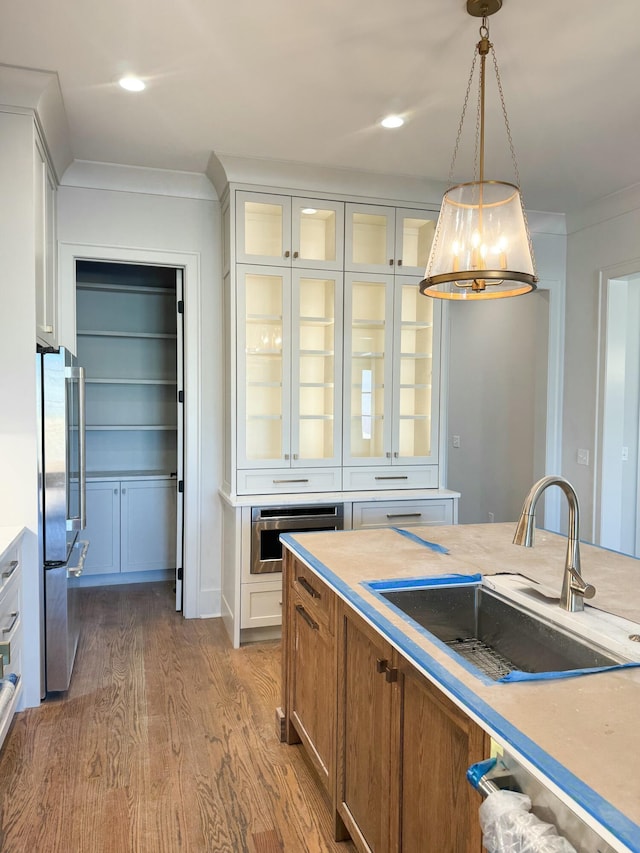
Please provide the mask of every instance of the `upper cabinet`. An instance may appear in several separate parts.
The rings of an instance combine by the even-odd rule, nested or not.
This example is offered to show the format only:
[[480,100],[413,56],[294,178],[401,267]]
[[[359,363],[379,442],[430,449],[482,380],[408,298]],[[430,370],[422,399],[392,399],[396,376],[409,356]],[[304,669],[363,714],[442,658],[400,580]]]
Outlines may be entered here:
[[409,209],[349,203],[346,206],[345,269],[349,271],[376,273],[392,273],[424,277],[436,224],[437,213]]
[[228,450],[227,482],[229,490],[238,494],[438,487],[438,445],[440,354],[440,306],[419,294],[418,283],[424,275],[435,222],[434,212],[231,189],[228,209],[223,210],[229,269],[225,276],[226,348],[229,379],[227,392],[226,443]]
[[56,185],[41,141],[37,137],[34,146],[34,208],[35,230],[35,276],[36,298],[36,341],[43,346],[58,346],[57,309],[56,202]]
[[236,200],[237,205],[236,228],[236,261],[243,263],[334,270],[342,270],[343,261],[344,204],[339,202],[274,195],[238,192]]

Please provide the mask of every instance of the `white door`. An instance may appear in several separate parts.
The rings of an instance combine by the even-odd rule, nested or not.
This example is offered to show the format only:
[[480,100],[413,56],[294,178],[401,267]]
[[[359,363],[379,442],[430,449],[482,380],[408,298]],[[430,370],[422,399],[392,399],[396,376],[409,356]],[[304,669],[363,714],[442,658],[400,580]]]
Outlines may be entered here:
[[181,612],[183,599],[183,550],[184,474],[184,399],[183,334],[184,304],[183,269],[176,269],[176,299],[177,321],[176,327],[177,365],[177,426],[176,449],[177,453],[176,466],[177,491],[176,498],[176,577],[175,581],[176,597],[176,610]]

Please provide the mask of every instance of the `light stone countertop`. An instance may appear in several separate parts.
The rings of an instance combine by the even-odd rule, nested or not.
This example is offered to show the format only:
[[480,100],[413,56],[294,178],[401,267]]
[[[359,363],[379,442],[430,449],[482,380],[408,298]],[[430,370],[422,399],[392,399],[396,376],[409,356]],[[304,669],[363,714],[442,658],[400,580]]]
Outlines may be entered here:
[[323,504],[341,502],[354,502],[415,501],[460,498],[460,492],[444,489],[422,489],[396,489],[368,491],[344,491],[305,493],[304,492],[260,495],[233,495],[223,489],[219,489],[219,495],[228,504],[233,507],[252,506],[265,506]]
[[[410,531],[447,548],[449,554],[440,554],[390,529],[286,534],[287,545],[366,618],[473,719],[568,804],[616,850],[640,852],[640,667],[559,680],[504,684],[486,684],[405,619],[385,605],[361,583],[373,580],[434,576],[450,573],[474,574],[519,573],[539,583],[556,596],[560,593],[566,550],[566,537],[537,530],[533,549],[512,545],[515,523],[414,528]],[[582,577],[598,589],[591,605],[640,624],[640,561],[582,543]]]

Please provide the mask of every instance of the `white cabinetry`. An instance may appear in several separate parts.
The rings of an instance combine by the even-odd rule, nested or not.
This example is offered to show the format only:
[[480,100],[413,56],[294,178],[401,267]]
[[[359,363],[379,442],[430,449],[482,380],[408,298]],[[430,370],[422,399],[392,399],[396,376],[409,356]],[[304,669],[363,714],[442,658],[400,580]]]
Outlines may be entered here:
[[341,438],[342,316],[342,277],[340,273],[253,265],[237,265],[237,408],[238,416],[237,449],[238,493],[340,489]]
[[423,278],[425,271],[434,234],[437,214],[425,211],[353,203],[347,203],[346,208],[345,267],[347,271],[378,273],[400,273]]
[[22,576],[21,561],[21,533],[7,532],[5,528],[0,528],[0,541],[4,549],[0,554],[0,683],[10,675],[16,676],[17,680],[14,691],[8,688],[10,698],[7,700],[0,688],[0,747],[4,741],[22,693],[22,623],[21,612],[22,608],[21,595]]
[[340,202],[258,193],[238,192],[236,196],[236,262],[330,270],[342,270],[343,264],[344,205]]
[[347,273],[345,287],[345,330],[344,460],[343,485],[345,490],[355,489],[436,487],[438,483],[438,416],[440,361],[440,304],[420,295],[414,280],[408,277],[362,273]]
[[83,575],[100,575],[175,569],[176,480],[167,478],[146,478],[134,479],[130,477],[125,479],[91,479],[87,485],[87,526],[83,537],[91,542],[84,567]]
[[386,527],[409,527],[452,524],[457,522],[457,497],[417,500],[398,500],[362,502],[354,502],[352,506],[352,523],[353,529],[360,529]]
[[56,184],[46,156],[45,148],[37,136],[34,147],[34,202],[35,224],[35,275],[36,297],[36,341],[44,346],[57,346],[57,292],[56,219]]

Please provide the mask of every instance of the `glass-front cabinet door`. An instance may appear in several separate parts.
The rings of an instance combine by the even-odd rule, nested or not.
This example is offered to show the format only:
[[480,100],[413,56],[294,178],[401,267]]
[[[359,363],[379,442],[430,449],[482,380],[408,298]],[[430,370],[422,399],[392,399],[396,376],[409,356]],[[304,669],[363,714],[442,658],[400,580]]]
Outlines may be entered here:
[[279,195],[238,191],[236,195],[236,253],[238,262],[332,270],[343,269],[344,245],[344,203]]
[[242,469],[269,467],[290,467],[290,441],[291,345],[290,337],[291,271],[257,266],[238,266],[238,317],[237,336],[238,342],[237,401],[238,417],[237,440],[238,467]]
[[437,462],[439,382],[440,320],[441,305],[440,301],[421,295],[414,278],[395,278],[394,330],[393,419],[392,451],[394,464],[419,464]]
[[391,207],[347,203],[345,214],[346,219],[345,234],[345,270],[351,271],[383,274],[394,272],[395,210]]
[[349,272],[345,277],[345,359],[344,430],[345,442],[344,465],[390,464],[392,456],[392,436],[391,413],[392,406],[393,276],[362,276]]
[[332,270],[342,270],[344,251],[344,203],[314,199],[292,198],[292,224],[291,247],[292,266],[299,267]]
[[417,275],[420,281],[424,277],[434,235],[437,218],[437,212],[432,213],[424,211],[405,209],[397,209],[395,217],[395,271],[404,275]]
[[285,266],[290,265],[291,249],[291,201],[289,197],[259,193],[237,192],[236,197],[237,212],[236,217],[236,260],[241,263],[263,264]]
[[293,274],[292,293],[292,387],[291,447],[292,466],[339,466],[341,462],[342,324],[342,274],[325,275],[319,272],[308,272],[295,270]]

